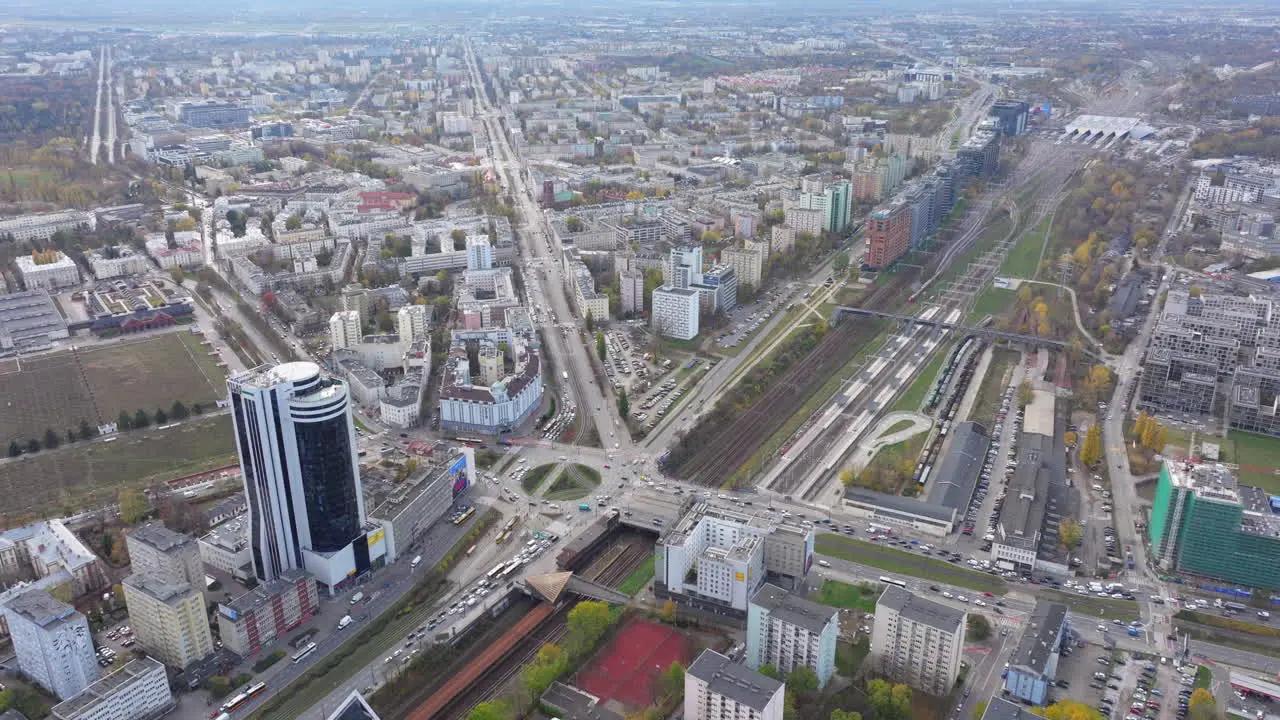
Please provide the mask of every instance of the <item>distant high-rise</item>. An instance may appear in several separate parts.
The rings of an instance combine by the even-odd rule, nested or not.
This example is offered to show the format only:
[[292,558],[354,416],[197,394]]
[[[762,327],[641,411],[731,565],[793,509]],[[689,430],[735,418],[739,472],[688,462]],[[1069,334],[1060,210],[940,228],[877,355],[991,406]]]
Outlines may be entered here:
[[238,448],[248,504],[250,537],[255,572],[260,581],[276,580],[285,569],[306,569],[330,592],[367,570],[386,553],[381,533],[367,534],[348,386],[340,380],[323,375],[316,363],[292,362],[272,367],[265,366],[236,375],[228,381]]

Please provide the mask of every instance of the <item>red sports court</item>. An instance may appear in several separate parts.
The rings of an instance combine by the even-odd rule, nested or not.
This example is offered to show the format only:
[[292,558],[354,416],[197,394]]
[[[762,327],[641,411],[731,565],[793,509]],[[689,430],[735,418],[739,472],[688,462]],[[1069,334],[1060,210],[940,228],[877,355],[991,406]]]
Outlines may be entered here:
[[625,705],[637,708],[649,705],[657,687],[656,677],[674,662],[680,662],[686,665],[690,662],[690,640],[670,627],[646,620],[634,620],[625,625],[587,668],[579,672],[573,684],[603,701],[616,700]]

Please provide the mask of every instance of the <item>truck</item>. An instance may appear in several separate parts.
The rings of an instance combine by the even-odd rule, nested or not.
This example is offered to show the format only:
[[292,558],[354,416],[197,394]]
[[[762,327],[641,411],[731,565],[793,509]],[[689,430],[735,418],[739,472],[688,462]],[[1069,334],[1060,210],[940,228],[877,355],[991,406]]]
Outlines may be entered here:
[[350,615],[344,615],[337,624],[337,629],[342,630],[353,622],[353,620]]
[[364,599],[364,593],[361,591],[355,593],[352,597],[349,604],[351,605],[355,605]]

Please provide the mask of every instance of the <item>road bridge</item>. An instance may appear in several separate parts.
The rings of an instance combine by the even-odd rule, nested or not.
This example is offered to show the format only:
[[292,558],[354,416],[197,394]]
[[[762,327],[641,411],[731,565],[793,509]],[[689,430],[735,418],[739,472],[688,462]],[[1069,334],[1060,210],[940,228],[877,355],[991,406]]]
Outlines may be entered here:
[[[939,319],[925,319],[919,316],[844,306],[837,306],[833,312],[832,325],[838,323],[841,317],[847,314],[881,318],[951,330],[957,330],[967,334],[977,335],[991,339],[1025,343],[1036,346],[1047,347],[1063,351],[1069,346],[1066,342],[1028,334],[1003,331],[992,328],[971,326],[956,322],[949,322]],[[1088,347],[1081,347],[1082,352],[1092,358],[1100,361],[1105,360]]]

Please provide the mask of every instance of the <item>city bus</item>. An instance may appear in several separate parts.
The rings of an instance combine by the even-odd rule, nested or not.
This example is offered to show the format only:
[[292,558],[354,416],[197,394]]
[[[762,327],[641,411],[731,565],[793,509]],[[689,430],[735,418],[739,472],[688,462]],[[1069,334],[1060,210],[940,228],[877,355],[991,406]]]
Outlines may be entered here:
[[503,571],[508,563],[500,563],[491,570],[486,575],[487,579],[491,580],[495,580]]
[[906,582],[887,576],[880,576],[879,581],[885,584],[898,586],[898,587],[906,588]]
[[247,703],[254,697],[265,690],[266,687],[265,683],[260,682],[250,686],[244,691],[236,695],[230,700],[222,705],[220,709],[222,713],[229,714]]
[[310,642],[301,650],[292,656],[292,662],[297,663],[318,649],[315,642]]

